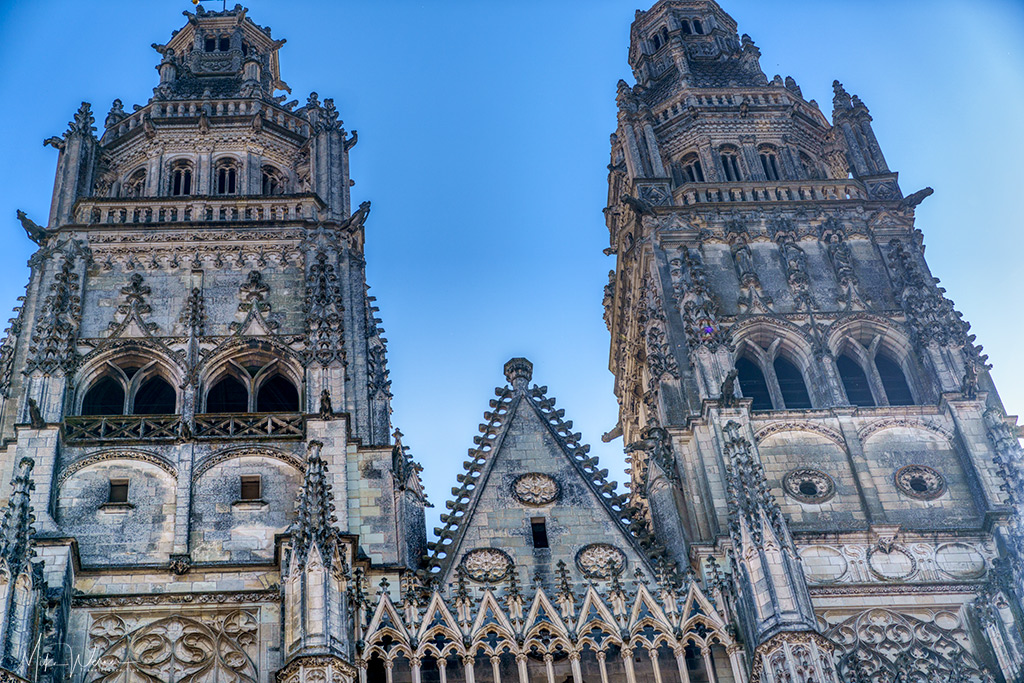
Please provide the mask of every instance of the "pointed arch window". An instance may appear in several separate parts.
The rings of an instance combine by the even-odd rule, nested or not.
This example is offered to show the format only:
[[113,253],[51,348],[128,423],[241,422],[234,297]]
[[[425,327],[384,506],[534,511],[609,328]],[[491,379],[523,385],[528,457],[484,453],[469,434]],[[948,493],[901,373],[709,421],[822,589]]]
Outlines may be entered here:
[[161,377],[155,376],[143,382],[135,393],[133,404],[132,414],[139,415],[166,415],[175,413],[176,405],[176,393],[173,387]]
[[740,168],[738,151],[733,148],[723,148],[720,152],[720,158],[726,182],[739,182],[743,180]]
[[875,356],[875,365],[889,405],[914,405],[915,402],[904,373],[900,366],[888,357],[880,353]]
[[799,409],[811,409],[812,405],[802,373],[796,366],[784,357],[780,356],[774,360],[773,367],[786,409],[794,410]]
[[119,382],[108,376],[100,379],[89,388],[82,402],[81,414],[88,416],[100,416],[123,415],[125,411],[125,390]]
[[281,171],[274,167],[268,165],[262,167],[262,195],[281,195],[287,193],[287,182],[285,177]]
[[836,364],[848,400],[851,405],[866,407],[876,406],[866,374],[860,364],[845,354],[837,359]]
[[146,179],[146,171],[143,167],[133,172],[127,179],[122,187],[122,196],[129,198],[136,198],[144,196]]
[[164,369],[157,360],[132,355],[106,364],[100,376],[89,384],[82,397],[79,412],[82,416],[123,415],[171,415],[176,413],[177,403],[177,393]]
[[192,194],[192,181],[193,175],[191,163],[186,161],[175,162],[171,167],[170,172],[170,181],[169,192],[171,196],[184,196]]
[[751,410],[773,410],[771,395],[765,377],[758,365],[744,356],[737,360],[735,365],[742,395],[753,400]]
[[257,412],[297,412],[299,408],[299,398],[297,390],[291,382],[281,375],[276,375],[263,383],[259,389],[257,396]]
[[800,165],[806,179],[821,179],[822,175],[816,162],[807,154],[803,152],[800,152],[798,157]]
[[237,193],[238,187],[238,164],[232,159],[218,161],[215,168],[215,186],[216,194],[223,195],[232,195]]
[[206,394],[204,413],[256,413],[299,412],[301,403],[299,391],[295,383],[283,374],[284,366],[275,359],[268,360],[265,354],[260,353],[245,359],[231,360],[214,379]]
[[759,156],[761,165],[766,178],[770,181],[777,181],[781,180],[780,167],[776,150],[770,146],[765,146],[759,149]]
[[682,33],[685,35],[692,35],[693,31],[690,22],[687,20],[683,20],[681,23]]

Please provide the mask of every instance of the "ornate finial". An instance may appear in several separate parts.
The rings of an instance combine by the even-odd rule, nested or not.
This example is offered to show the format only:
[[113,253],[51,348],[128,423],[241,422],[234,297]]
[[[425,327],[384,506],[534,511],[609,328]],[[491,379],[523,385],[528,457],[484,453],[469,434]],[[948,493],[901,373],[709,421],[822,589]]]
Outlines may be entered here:
[[518,357],[511,359],[504,364],[504,373],[508,382],[515,388],[523,390],[532,378],[533,365],[527,358]]
[[303,563],[313,545],[318,545],[325,562],[331,562],[331,547],[334,541],[336,517],[326,464],[321,457],[322,442],[317,441],[309,441],[303,487],[299,496],[298,517],[293,526],[294,542],[294,551]]
[[13,491],[10,497],[0,525],[0,557],[6,560],[12,574],[17,575],[26,564],[31,561],[32,553],[31,540],[34,531],[32,526],[35,520],[30,499],[35,486],[31,476],[34,460],[26,457],[21,460],[16,474],[12,482]]

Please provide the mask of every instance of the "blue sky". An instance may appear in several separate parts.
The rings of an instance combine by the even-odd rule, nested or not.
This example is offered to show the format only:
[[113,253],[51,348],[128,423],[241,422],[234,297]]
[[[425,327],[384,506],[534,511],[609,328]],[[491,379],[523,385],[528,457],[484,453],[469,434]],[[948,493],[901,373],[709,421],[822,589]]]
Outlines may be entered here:
[[[289,41],[281,53],[282,75],[302,102],[311,90],[335,99],[347,127],[361,134],[352,155],[353,201],[373,200],[367,235],[368,276],[388,333],[395,422],[422,464],[430,498],[441,509],[495,386],[504,383],[500,366],[510,357],[523,354],[535,362],[535,381],[548,387],[607,468],[622,472],[622,443],[602,444],[599,437],[617,422],[600,296],[613,260],[603,255],[608,137],[615,127],[615,83],[631,76],[625,59],[636,0],[525,1],[333,2],[250,0],[250,17]],[[833,78],[868,104],[885,155],[907,194],[929,185],[937,191],[917,211],[929,262],[989,354],[1009,412],[1024,411],[1024,355],[1015,351],[1024,337],[1021,275],[1020,160],[1024,158],[1024,4],[1007,0],[874,1],[870,0],[724,0],[723,5],[760,47],[766,75],[791,75],[829,113]],[[11,309],[23,291],[32,247],[14,217],[18,207],[42,223],[48,212],[57,152],[41,145],[43,138],[62,133],[81,100],[91,101],[101,122],[113,98],[144,104],[157,80],[152,42],[165,43],[191,2],[171,0],[106,3],[59,0],[28,2],[0,2],[0,90],[7,95],[0,116],[5,163],[0,165],[0,227],[6,236],[0,255],[0,311]]]

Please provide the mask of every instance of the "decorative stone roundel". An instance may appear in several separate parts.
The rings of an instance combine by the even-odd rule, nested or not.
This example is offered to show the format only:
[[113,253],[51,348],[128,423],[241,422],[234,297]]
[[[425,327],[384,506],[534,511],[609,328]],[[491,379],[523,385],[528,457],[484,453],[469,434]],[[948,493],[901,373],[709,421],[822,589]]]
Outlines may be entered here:
[[558,499],[560,491],[558,484],[552,477],[541,473],[527,473],[516,478],[512,486],[513,495],[522,503],[535,506],[549,504]]
[[913,498],[921,500],[932,500],[941,496],[946,490],[946,483],[941,474],[932,468],[924,465],[911,465],[902,468],[895,473],[894,480],[898,489],[905,494]]
[[788,495],[802,502],[816,504],[825,502],[833,497],[835,493],[835,483],[829,475],[819,470],[806,468],[789,471],[783,478],[783,488]]
[[513,563],[510,557],[503,551],[493,548],[481,548],[470,551],[463,557],[461,565],[467,576],[473,580],[484,583],[496,583],[505,577],[512,567]]
[[586,577],[603,579],[612,577],[613,570],[617,574],[622,572],[626,566],[627,560],[625,553],[614,545],[603,543],[594,543],[584,547],[577,553],[576,560],[577,566]]

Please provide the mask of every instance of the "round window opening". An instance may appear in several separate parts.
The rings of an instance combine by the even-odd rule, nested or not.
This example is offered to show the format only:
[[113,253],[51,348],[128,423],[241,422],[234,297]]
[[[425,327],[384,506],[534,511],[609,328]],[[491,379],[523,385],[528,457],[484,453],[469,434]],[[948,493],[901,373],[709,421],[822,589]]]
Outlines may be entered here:
[[825,502],[833,497],[835,493],[835,483],[829,475],[819,470],[806,468],[789,471],[784,477],[782,483],[785,493],[803,503],[818,504]]
[[902,468],[896,472],[894,479],[897,487],[906,495],[919,500],[933,500],[943,495],[946,490],[946,482],[940,473],[932,468],[922,465],[911,465]]

